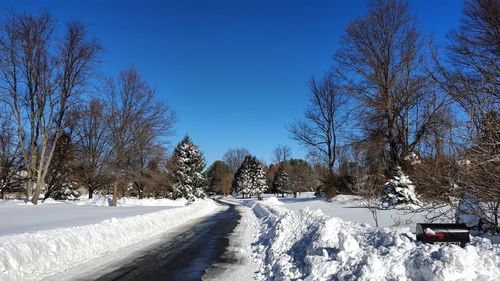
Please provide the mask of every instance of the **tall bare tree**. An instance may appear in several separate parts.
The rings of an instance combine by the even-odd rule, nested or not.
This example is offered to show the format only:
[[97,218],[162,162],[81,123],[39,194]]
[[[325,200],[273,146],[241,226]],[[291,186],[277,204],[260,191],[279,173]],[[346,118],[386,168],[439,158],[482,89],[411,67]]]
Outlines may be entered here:
[[289,146],[283,145],[278,145],[273,151],[273,157],[272,161],[275,163],[279,164],[284,162],[290,159],[291,157],[291,149]]
[[441,87],[445,91],[454,99],[469,116],[471,121],[476,128],[480,130],[483,118],[491,111],[498,110],[500,103],[500,49],[500,0],[471,0],[466,2],[459,29],[450,33],[451,44],[445,57],[440,60],[435,56],[437,68],[430,72]]
[[54,152],[57,142],[63,131],[63,124],[68,108],[72,106],[73,101],[81,92],[81,88],[85,86],[90,76],[96,57],[100,50],[100,46],[96,41],[88,39],[84,25],[76,22],[67,24],[62,40],[56,40],[53,35],[54,22],[49,14],[45,13],[39,16],[13,14],[3,24],[0,37],[0,70],[3,101],[7,103],[15,119],[20,148],[28,175],[27,198],[36,204],[41,191],[45,184],[45,180]]
[[75,144],[75,152],[79,161],[78,165],[75,169],[75,176],[79,184],[87,188],[89,194],[89,198],[92,198],[94,191],[101,189],[109,182],[109,173],[106,172],[106,165],[109,158],[109,135],[106,120],[105,104],[103,100],[97,99],[93,99],[80,107],[78,111],[78,118],[74,132]]
[[234,149],[230,148],[225,153],[223,157],[223,161],[228,165],[231,170],[231,171],[236,172],[243,162],[246,156],[251,155],[249,150],[245,148],[238,148]]
[[137,173],[141,176],[141,170],[147,167],[149,161],[156,151],[157,144],[165,137],[171,134],[176,117],[174,111],[169,108],[167,104],[159,102],[155,97],[156,92],[141,77],[139,72],[134,68],[128,68],[120,73],[116,81],[110,80],[108,84],[109,98],[109,107],[108,120],[112,157],[112,161],[115,177],[113,200],[113,205],[116,205],[116,201],[125,191],[126,186],[130,184],[138,184],[132,179],[137,177]]
[[[445,197],[464,198],[461,205],[473,205],[466,208],[473,212],[466,215],[479,217],[482,225],[489,225],[494,232],[498,232],[500,228],[500,116],[500,0],[468,0],[465,4],[459,28],[449,34],[450,43],[443,57],[438,52],[433,53],[436,68],[428,72],[441,89],[451,97],[462,111],[461,115],[469,117],[464,124],[460,127],[461,137],[453,142],[458,148],[458,153],[446,158],[438,165],[429,161],[424,161],[419,169],[428,172],[419,178],[422,184],[428,186],[448,186],[445,193]],[[448,205],[456,207],[453,200]],[[483,214],[473,213],[478,211]]]
[[327,73],[322,80],[311,79],[310,84],[311,95],[309,107],[305,112],[305,120],[296,122],[288,128],[292,138],[307,148],[313,153],[319,154],[322,159],[326,159],[326,165],[330,176],[333,176],[334,167],[337,157],[336,152],[339,139],[339,130],[347,121],[346,117],[347,115],[347,101],[342,88],[337,82],[332,73]]
[[378,139],[383,138],[383,145],[388,165],[399,165],[406,156],[416,150],[422,139],[438,122],[441,111],[447,107],[449,102],[434,89],[432,81],[427,75],[424,68],[426,62],[423,42],[415,26],[415,21],[409,14],[407,5],[404,1],[394,0],[372,0],[370,4],[370,9],[367,15],[352,22],[346,29],[346,33],[341,42],[341,47],[335,55],[335,60],[339,69],[338,74],[342,76],[345,83],[356,100],[361,105],[359,113],[360,124],[364,127],[364,140],[373,138]]

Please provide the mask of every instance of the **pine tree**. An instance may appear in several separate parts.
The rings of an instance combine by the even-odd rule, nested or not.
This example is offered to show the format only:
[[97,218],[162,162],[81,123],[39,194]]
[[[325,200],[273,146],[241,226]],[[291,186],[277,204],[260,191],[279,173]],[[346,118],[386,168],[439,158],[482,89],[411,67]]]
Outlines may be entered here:
[[266,182],[266,178],[265,173],[259,161],[254,157],[249,155],[245,157],[245,158],[239,169],[237,171],[234,178],[232,187],[234,193],[241,193],[244,198],[246,194],[247,195],[251,196],[254,195],[259,195],[265,191],[268,187]]
[[231,191],[231,187],[232,181],[234,175],[229,166],[224,163],[223,161],[217,160],[208,168],[205,174],[207,178],[208,184],[207,192],[212,193],[228,195]]
[[251,171],[250,164],[252,157],[248,155],[244,159],[242,163],[236,172],[233,182],[232,187],[233,193],[241,193],[244,198],[246,194],[250,195],[251,187]]
[[288,174],[285,170],[284,165],[281,165],[276,173],[273,184],[273,189],[274,189],[276,193],[281,193],[283,197],[285,193],[291,193],[290,182]]
[[415,187],[410,179],[404,173],[401,168],[401,167],[397,166],[390,172],[391,176],[388,182],[385,183],[384,187],[384,191],[385,195],[382,199],[385,206],[387,207],[391,205],[404,204],[418,204],[422,203],[417,199],[415,192]]
[[44,198],[63,199],[74,198],[79,196],[78,185],[72,181],[72,176],[75,166],[75,162],[73,142],[69,133],[63,132],[56,143],[56,148],[51,162],[49,166],[49,170],[46,179],[46,188]]
[[175,166],[174,182],[172,196],[174,199],[183,197],[189,200],[193,200],[196,198],[202,198],[206,196],[204,190],[206,186],[206,180],[202,173],[205,166],[205,160],[203,154],[195,144],[191,140],[187,135],[176,147],[173,153],[173,159]]
[[253,175],[252,180],[252,194],[257,195],[260,199],[260,195],[265,192],[268,188],[266,180],[266,175],[264,170],[260,162],[254,156],[252,159],[252,170],[251,170]]

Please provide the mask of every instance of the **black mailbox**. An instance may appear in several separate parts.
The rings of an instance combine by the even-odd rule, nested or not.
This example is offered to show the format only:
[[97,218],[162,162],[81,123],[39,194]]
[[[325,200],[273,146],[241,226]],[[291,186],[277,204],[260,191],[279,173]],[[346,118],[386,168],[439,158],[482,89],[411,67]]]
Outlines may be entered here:
[[458,245],[465,248],[466,243],[470,243],[469,231],[465,224],[444,224],[422,223],[417,223],[416,228],[416,237],[418,241],[425,243],[447,245]]

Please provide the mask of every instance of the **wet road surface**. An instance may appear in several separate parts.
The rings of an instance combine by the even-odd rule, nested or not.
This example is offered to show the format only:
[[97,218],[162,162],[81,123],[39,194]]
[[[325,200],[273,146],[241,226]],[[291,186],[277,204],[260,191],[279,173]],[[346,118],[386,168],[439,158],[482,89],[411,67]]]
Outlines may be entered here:
[[223,254],[229,243],[229,236],[240,220],[240,215],[233,205],[229,205],[229,209],[211,216],[176,236],[171,240],[162,244],[125,264],[118,269],[96,279],[101,281],[124,280],[200,280],[204,273],[211,265],[224,259]]

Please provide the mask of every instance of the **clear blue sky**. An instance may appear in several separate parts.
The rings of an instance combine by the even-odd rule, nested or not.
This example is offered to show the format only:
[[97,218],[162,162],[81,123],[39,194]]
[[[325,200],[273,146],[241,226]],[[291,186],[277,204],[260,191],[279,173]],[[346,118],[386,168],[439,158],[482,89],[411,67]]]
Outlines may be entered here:
[[[208,163],[221,158],[228,148],[244,147],[269,164],[273,148],[280,143],[290,146],[294,157],[303,157],[306,153],[289,136],[286,125],[301,117],[306,106],[308,93],[307,82],[311,76],[319,76],[331,66],[331,58],[348,23],[366,12],[367,1],[332,0],[328,1],[286,0],[217,0],[153,1],[149,0],[125,1],[83,0],[79,1],[17,0],[0,1],[0,9],[4,10],[11,8],[19,12],[27,11],[36,13],[45,10],[51,12],[60,24],[75,18],[89,25],[89,31],[105,46],[100,70],[107,75],[114,75],[127,66],[133,65],[141,71],[145,79],[157,89],[160,98],[170,104],[178,114],[179,120],[176,126],[176,135],[170,139],[175,145],[185,134],[189,134],[205,153]],[[411,0],[410,4],[411,12],[417,17],[420,31],[438,38],[457,25],[463,4],[461,0]]]

